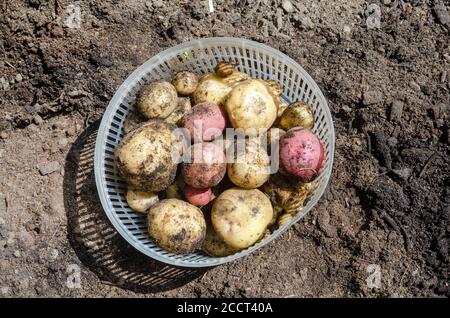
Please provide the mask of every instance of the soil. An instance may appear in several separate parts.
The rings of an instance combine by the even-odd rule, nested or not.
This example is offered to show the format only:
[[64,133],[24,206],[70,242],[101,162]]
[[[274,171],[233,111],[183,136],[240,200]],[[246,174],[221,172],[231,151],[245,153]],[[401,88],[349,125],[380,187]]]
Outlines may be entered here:
[[[450,31],[449,2],[441,0],[324,1],[248,0],[234,1],[214,0],[214,13],[209,13],[207,1],[130,1],[4,0],[0,8],[0,140],[0,296],[5,297],[57,296],[98,297],[215,297],[226,296],[249,297],[442,297],[449,296],[449,179]],[[317,206],[287,233],[254,254],[229,264],[202,270],[188,270],[164,265],[142,255],[126,244],[106,219],[96,194],[92,163],[95,136],[99,120],[115,90],[136,67],[162,50],[189,39],[209,36],[228,36],[243,37],[267,44],[293,57],[312,75],[327,97],[334,119],[337,139],[333,174],[329,188]],[[80,28],[69,23],[77,9],[69,5],[77,5],[81,14]],[[378,7],[381,18],[377,25]]]

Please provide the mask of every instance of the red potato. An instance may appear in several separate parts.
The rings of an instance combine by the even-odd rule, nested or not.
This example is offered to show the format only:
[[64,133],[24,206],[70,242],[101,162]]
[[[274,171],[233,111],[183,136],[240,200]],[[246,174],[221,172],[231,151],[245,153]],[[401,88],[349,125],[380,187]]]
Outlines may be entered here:
[[280,145],[280,169],[292,175],[296,176],[303,182],[309,182],[315,179],[320,173],[324,164],[324,147],[316,135],[309,130],[304,128],[296,127],[291,129],[281,138]]
[[182,175],[185,183],[195,188],[208,188],[217,185],[224,177],[226,170],[226,158],[222,148],[212,143],[205,142],[201,143],[197,143],[191,146],[188,152],[191,156],[189,162],[183,162],[182,167]]
[[195,188],[190,186],[186,186],[185,191],[185,196],[188,202],[196,206],[203,206],[209,203],[212,197],[212,192],[211,188]]
[[210,141],[221,135],[226,126],[226,118],[224,112],[216,104],[208,102],[203,102],[194,106],[182,119],[182,127],[186,128],[190,132],[191,140],[206,141]]

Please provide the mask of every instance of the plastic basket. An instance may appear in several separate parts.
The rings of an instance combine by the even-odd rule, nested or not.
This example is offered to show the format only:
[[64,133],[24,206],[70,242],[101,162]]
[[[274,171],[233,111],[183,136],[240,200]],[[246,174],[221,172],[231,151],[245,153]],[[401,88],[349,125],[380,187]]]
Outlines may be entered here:
[[[326,100],[316,83],[302,67],[286,55],[268,46],[244,39],[223,37],[192,40],[166,50],[151,58],[131,74],[115,93],[103,116],[96,141],[95,156],[95,174],[97,190],[104,210],[113,225],[126,241],[141,252],[161,262],[184,267],[202,267],[213,266],[229,262],[250,254],[278,237],[291,226],[302,218],[318,201],[324,192],[331,174],[335,142],[335,137],[332,119]],[[326,149],[326,160],[324,169],[317,180],[318,186],[305,206],[293,219],[253,246],[229,256],[217,258],[211,257],[201,251],[185,255],[179,255],[164,251],[154,244],[148,234],[145,215],[134,212],[128,207],[125,197],[127,185],[117,174],[113,153],[123,136],[123,124],[128,112],[134,107],[135,97],[141,86],[155,80],[164,79],[168,80],[179,70],[190,70],[198,74],[212,72],[217,62],[226,60],[238,62],[238,70],[257,78],[278,80],[284,88],[283,97],[288,102],[301,100],[309,103],[313,108],[315,119],[315,126],[313,130],[322,141]]]

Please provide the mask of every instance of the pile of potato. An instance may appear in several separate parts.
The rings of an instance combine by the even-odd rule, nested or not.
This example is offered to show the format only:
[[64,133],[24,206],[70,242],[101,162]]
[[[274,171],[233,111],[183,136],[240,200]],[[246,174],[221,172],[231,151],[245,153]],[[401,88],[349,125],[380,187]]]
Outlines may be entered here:
[[[314,115],[307,103],[299,102],[287,105],[280,96],[283,89],[277,81],[256,79],[235,70],[235,64],[222,62],[218,64],[214,72],[206,74],[199,78],[193,72],[183,71],[176,74],[171,83],[162,80],[143,86],[137,97],[135,109],[128,115],[124,126],[125,136],[117,148],[115,155],[118,172],[127,182],[129,186],[126,198],[131,210],[148,215],[148,232],[158,246],[173,253],[190,253],[200,248],[210,255],[218,257],[229,255],[251,246],[291,219],[303,206],[305,201],[314,188],[314,179],[322,172],[324,161],[324,148],[321,142],[311,131],[314,125]],[[262,141],[272,144],[279,155],[279,172],[271,171],[270,153],[262,145]],[[223,131],[228,127],[239,129],[244,137],[240,141],[236,138],[226,138]],[[187,147],[181,147],[174,131],[178,128],[184,128],[189,134],[185,140]],[[228,157],[230,148],[236,149],[239,141],[244,152],[235,151]],[[195,160],[179,160],[187,157]]]

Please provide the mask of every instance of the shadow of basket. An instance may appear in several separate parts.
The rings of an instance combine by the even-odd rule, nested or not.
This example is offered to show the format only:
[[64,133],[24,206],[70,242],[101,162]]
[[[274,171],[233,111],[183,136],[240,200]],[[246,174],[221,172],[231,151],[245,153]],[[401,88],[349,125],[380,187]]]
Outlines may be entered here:
[[92,271],[97,274],[99,278],[107,283],[140,293],[150,293],[161,292],[180,287],[205,273],[207,269],[192,269],[177,267],[161,263],[142,254],[129,245],[116,231],[109,221],[104,212],[97,194],[94,172],[94,163],[95,141],[100,120],[98,120],[87,128],[77,139],[71,148],[66,158],[64,174],[64,203],[68,221],[68,240],[82,263]]

